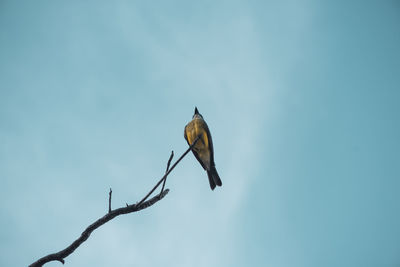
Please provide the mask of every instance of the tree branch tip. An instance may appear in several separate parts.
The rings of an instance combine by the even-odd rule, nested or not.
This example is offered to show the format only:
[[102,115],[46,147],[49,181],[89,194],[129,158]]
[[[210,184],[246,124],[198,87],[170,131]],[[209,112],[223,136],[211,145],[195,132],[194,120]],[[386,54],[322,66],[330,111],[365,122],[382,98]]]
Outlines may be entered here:
[[167,188],[168,189],[164,189],[159,195],[159,199],[161,199],[166,195],[168,194],[170,190]]
[[111,210],[111,205],[112,191],[111,187],[110,186],[109,197],[109,204],[108,213],[111,213],[112,209]]

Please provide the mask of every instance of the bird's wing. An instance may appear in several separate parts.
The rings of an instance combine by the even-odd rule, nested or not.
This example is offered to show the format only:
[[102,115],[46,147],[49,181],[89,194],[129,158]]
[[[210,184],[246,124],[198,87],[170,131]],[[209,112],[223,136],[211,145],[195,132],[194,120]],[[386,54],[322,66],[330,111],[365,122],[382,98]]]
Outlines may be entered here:
[[199,162],[205,171],[206,170],[207,170],[206,166],[205,166],[197,152],[193,149],[192,150],[192,151],[194,155]]
[[213,144],[211,134],[209,130],[208,126],[205,122],[205,129],[207,136],[209,145],[210,153],[210,165],[213,166],[215,165],[214,160],[214,155]]

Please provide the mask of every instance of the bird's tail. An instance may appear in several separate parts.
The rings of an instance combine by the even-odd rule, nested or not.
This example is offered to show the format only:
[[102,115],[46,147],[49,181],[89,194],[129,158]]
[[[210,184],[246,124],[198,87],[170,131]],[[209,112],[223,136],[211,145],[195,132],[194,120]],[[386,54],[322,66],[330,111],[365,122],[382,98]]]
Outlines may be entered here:
[[219,176],[215,167],[216,166],[212,166],[210,170],[208,171],[207,172],[211,189],[214,190],[216,186],[216,185],[221,186],[222,184],[221,180]]

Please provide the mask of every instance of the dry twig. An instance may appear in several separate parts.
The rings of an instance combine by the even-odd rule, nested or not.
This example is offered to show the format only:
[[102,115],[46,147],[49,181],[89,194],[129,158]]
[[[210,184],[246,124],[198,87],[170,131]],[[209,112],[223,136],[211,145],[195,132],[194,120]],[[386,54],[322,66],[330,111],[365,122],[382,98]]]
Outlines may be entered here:
[[[169,193],[169,189],[164,189],[165,182],[167,177],[176,166],[187,154],[192,148],[200,138],[200,134],[192,144],[173,165],[169,170],[169,166],[173,157],[173,152],[172,152],[167,165],[167,170],[164,175],[153,188],[139,203],[130,205],[126,204],[126,207],[122,207],[111,211],[111,200],[112,192],[111,187],[109,193],[109,206],[108,213],[93,223],[84,230],[79,238],[66,248],[56,253],[53,253],[43,257],[38,260],[30,265],[28,267],[38,267],[42,266],[46,263],[53,261],[58,261],[64,264],[65,263],[64,259],[75,251],[81,244],[87,240],[92,232],[99,227],[104,224],[116,217],[120,215],[136,212],[151,206],[160,200]],[[148,200],[147,199],[154,191],[164,180],[163,188],[160,193]]]

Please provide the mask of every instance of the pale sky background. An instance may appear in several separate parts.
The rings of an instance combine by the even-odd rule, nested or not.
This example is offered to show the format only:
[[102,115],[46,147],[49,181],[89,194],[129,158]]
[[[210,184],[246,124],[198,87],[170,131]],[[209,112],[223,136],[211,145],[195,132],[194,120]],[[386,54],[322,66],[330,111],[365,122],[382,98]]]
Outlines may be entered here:
[[[121,216],[96,230],[86,242],[67,258],[65,266],[268,266],[275,267],[400,266],[400,1],[201,1],[1,1],[0,7],[0,266],[26,266],[44,255],[63,249],[79,236],[83,229],[107,212],[108,190],[113,187],[113,208],[138,201],[162,176],[171,150],[178,156],[187,148],[182,131],[197,106],[209,125],[214,141],[215,161],[224,186],[210,191],[205,172],[190,153],[169,177],[167,185],[171,190],[165,199],[143,212]],[[58,261],[45,266],[62,266]]]

